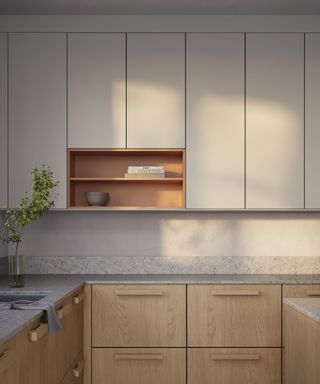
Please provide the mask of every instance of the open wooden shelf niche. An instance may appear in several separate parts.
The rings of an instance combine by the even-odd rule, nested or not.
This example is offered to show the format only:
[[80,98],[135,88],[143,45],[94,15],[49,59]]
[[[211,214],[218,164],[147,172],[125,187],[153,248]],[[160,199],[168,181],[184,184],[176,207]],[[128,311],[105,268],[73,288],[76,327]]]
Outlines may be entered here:
[[[109,193],[110,199],[107,205],[101,208],[111,209],[120,208],[185,208],[185,150],[167,149],[68,149],[68,208],[91,208],[86,201],[85,193],[89,191],[103,191]],[[166,177],[157,179],[149,178],[129,179],[124,177],[129,165],[164,165]]]

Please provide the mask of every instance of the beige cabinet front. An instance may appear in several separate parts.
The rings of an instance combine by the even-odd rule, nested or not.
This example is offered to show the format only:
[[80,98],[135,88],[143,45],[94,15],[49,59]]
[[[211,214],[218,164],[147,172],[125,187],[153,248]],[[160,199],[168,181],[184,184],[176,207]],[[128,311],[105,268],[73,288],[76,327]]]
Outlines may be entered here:
[[17,347],[15,342],[11,342],[10,344],[0,345],[0,383],[11,384],[20,384],[19,380],[20,358],[20,354]]
[[272,286],[262,285],[207,285],[195,286],[188,286],[188,346],[193,347],[281,347],[281,286],[277,285]]
[[185,35],[181,33],[128,33],[127,38],[127,148],[185,148]]
[[48,384],[56,384],[60,382],[68,370],[69,367],[82,350],[83,346],[83,311],[82,292],[69,298],[57,307],[57,313],[62,325],[62,329],[50,336],[48,342],[48,352],[49,356],[48,365]]
[[286,298],[295,298],[320,297],[320,285],[314,284],[303,285],[299,284],[301,285],[284,285],[283,288],[283,297]]
[[114,349],[94,348],[92,355],[93,360],[92,375],[92,384],[100,384],[104,383],[117,384],[186,384],[186,349],[182,348],[177,349],[173,348],[168,349],[162,348],[149,348],[145,349],[138,348]]
[[281,349],[267,348],[217,348],[213,349],[201,348],[188,348],[188,384],[227,384],[231,383],[244,384],[281,384]]
[[92,347],[181,347],[186,345],[186,285],[171,286],[167,285],[94,285],[92,292]]
[[72,365],[63,379],[61,383],[62,384],[83,384],[84,379],[84,375],[83,375],[85,367],[85,363],[83,359],[83,355],[81,352],[79,355]]

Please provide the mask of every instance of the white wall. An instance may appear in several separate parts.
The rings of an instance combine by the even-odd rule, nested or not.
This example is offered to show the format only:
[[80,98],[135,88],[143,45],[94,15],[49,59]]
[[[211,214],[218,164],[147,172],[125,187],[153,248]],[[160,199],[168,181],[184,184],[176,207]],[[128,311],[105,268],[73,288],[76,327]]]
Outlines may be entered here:
[[150,212],[141,213],[137,212],[52,212],[25,230],[23,249],[24,254],[29,257],[29,271],[44,273],[209,273],[315,273],[320,271],[320,213],[266,213],[168,212],[164,213]]

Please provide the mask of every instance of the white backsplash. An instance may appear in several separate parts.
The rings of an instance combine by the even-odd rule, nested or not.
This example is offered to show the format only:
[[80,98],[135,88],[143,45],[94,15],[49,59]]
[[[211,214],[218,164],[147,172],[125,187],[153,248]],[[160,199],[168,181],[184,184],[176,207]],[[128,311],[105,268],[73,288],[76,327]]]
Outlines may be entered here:
[[320,213],[267,213],[188,212],[51,212],[42,219],[25,230],[24,235],[23,252],[28,258],[30,273],[320,273]]

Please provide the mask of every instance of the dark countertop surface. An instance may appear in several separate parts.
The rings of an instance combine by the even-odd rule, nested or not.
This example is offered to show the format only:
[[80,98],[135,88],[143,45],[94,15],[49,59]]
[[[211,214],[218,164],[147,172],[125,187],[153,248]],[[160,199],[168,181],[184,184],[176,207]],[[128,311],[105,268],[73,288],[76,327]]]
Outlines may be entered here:
[[[123,275],[65,275],[26,275],[26,283],[24,288],[9,288],[7,282],[7,277],[4,276],[0,277],[0,293],[24,292],[25,293],[47,293],[47,296],[42,300],[57,306],[62,300],[76,291],[84,284],[320,284],[320,275],[217,275]],[[5,342],[33,321],[43,315],[43,312],[39,310],[0,310],[0,344]]]

